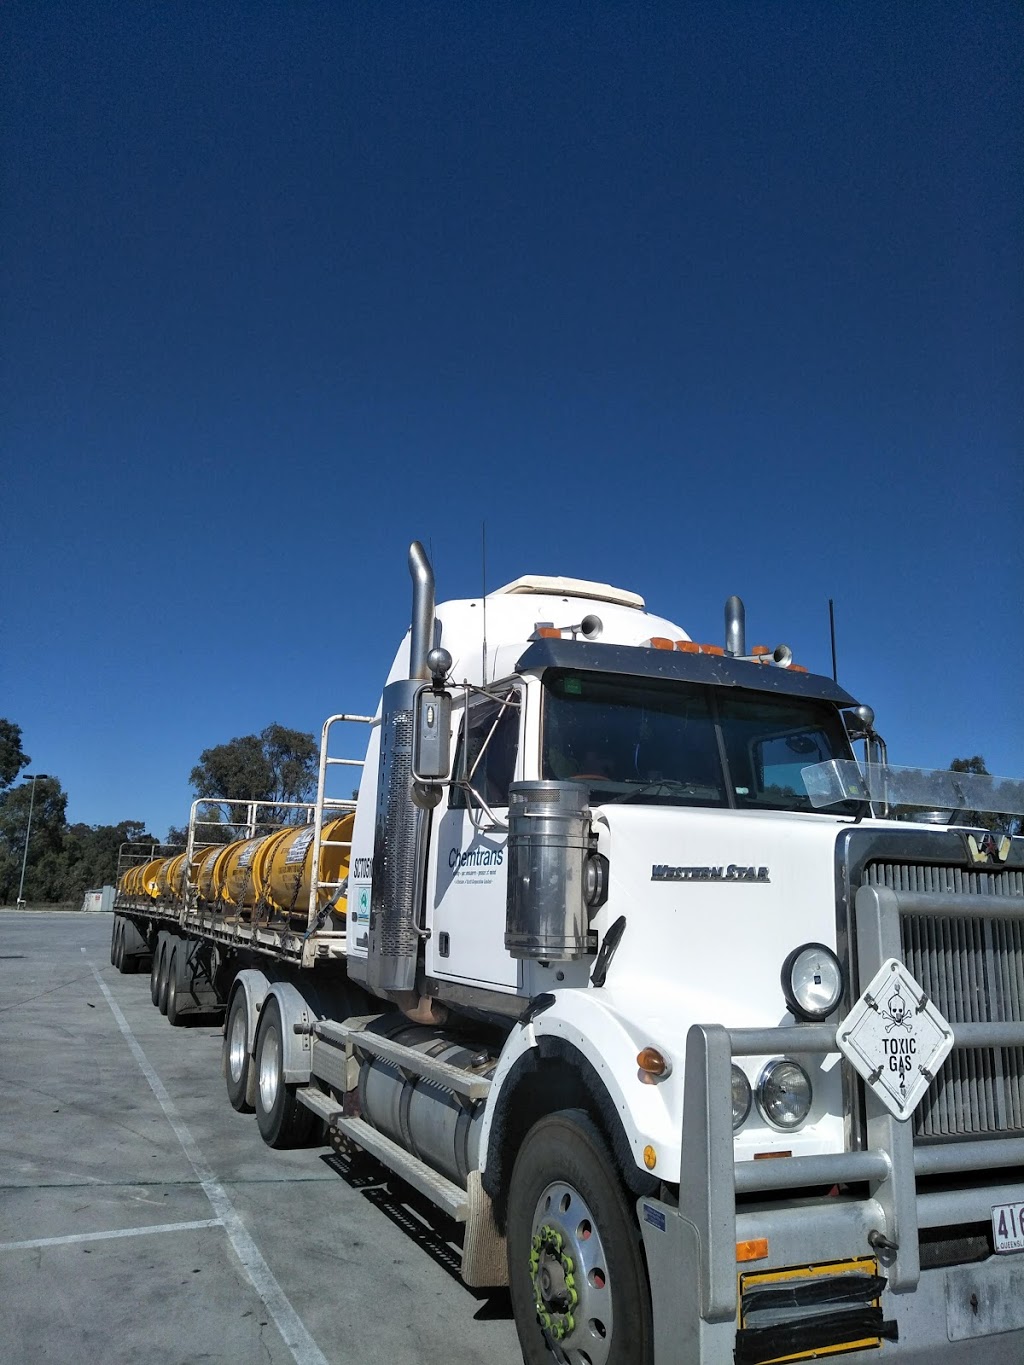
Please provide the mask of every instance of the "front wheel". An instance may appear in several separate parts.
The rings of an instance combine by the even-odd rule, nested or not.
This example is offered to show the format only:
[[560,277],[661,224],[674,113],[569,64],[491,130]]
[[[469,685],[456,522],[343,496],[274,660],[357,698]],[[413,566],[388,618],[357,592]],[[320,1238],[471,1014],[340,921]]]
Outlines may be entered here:
[[295,1085],[284,1081],[284,1055],[282,1019],[280,1005],[276,997],[270,997],[264,1005],[255,1051],[256,1080],[255,1095],[255,1109],[258,1126],[264,1140],[270,1147],[279,1149],[303,1146],[311,1139],[317,1117],[297,1099]]
[[567,1110],[544,1117],[529,1131],[518,1153],[511,1179],[507,1228],[510,1290],[516,1325],[526,1365],[566,1362],[570,1365],[650,1365],[653,1355],[650,1297],[636,1218],[601,1133],[582,1110]]

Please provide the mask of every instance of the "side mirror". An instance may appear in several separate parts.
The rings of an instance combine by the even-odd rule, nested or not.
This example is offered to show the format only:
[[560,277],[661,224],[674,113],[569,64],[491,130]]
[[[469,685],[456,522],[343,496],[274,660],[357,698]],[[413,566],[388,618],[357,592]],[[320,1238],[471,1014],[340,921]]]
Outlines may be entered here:
[[417,693],[414,707],[413,778],[415,782],[441,781],[448,778],[450,771],[450,741],[452,710],[452,699],[449,693],[425,687]]

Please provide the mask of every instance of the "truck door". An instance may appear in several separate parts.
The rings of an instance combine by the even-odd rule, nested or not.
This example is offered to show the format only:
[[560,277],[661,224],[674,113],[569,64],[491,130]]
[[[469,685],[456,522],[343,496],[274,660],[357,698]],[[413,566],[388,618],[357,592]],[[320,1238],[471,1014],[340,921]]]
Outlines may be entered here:
[[426,947],[426,969],[430,976],[516,990],[520,983],[520,965],[504,948],[507,875],[507,828],[494,829],[495,822],[507,827],[509,786],[520,770],[520,735],[523,689],[513,685],[496,696],[473,698],[463,719],[456,751],[455,775],[467,774],[469,788],[451,784],[435,817],[436,836],[432,841],[428,879],[432,932]]

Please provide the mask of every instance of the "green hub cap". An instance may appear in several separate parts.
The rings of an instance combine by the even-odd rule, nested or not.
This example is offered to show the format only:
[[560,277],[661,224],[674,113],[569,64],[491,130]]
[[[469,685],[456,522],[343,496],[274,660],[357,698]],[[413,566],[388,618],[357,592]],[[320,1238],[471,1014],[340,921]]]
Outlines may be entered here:
[[580,1193],[566,1182],[557,1182],[544,1189],[534,1213],[529,1265],[538,1321],[553,1350],[555,1359],[568,1365],[604,1365],[610,1353],[612,1334],[612,1308],[606,1257],[595,1220]]

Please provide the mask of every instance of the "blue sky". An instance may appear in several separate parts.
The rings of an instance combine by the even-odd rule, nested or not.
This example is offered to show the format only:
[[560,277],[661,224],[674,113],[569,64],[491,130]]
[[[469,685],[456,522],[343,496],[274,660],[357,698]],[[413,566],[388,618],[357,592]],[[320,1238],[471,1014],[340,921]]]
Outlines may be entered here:
[[51,4],[14,0],[6,8],[1,94],[4,496],[0,713],[21,724],[34,769],[61,777],[74,821],[144,820],[159,834],[188,815],[188,772],[203,748],[276,722],[314,731],[331,711],[371,711],[409,611],[406,546],[419,537],[433,552],[440,597],[477,595],[484,520],[491,587],[530,571],[600,578],[637,591],[696,638],[720,640],[725,596],[745,597],[750,642],[787,642],[812,669],[830,672],[827,599],[835,598],[841,682],[874,707],[894,761],[934,767],[979,751],[998,775],[1024,773],[1021,604],[1024,485],[1022,383],[1022,15],[1018,4],[625,3]]

